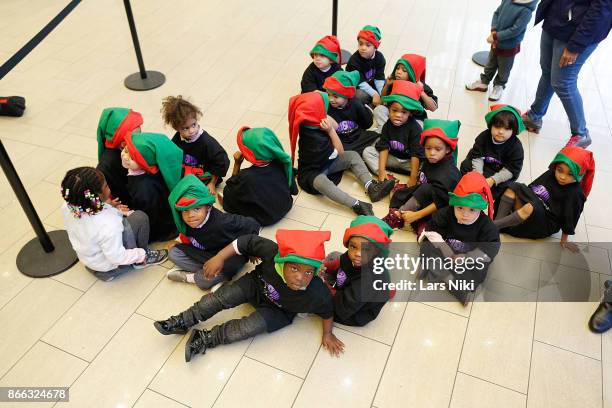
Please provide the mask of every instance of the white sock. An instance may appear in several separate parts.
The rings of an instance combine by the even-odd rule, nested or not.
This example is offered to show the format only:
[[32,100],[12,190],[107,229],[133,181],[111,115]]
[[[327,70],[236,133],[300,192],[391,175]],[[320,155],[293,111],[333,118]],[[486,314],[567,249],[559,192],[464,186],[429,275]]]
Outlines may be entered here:
[[195,273],[186,273],[186,279],[188,283],[195,283]]

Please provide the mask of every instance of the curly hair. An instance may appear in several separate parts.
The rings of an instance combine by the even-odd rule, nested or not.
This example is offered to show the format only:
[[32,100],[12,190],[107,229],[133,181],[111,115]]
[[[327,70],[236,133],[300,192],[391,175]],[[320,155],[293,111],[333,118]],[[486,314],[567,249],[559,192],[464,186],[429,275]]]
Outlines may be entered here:
[[102,172],[92,167],[78,167],[67,172],[61,183],[61,192],[63,199],[67,202],[68,206],[76,218],[80,218],[83,214],[95,215],[103,209],[104,203],[101,198],[105,182],[104,176]]
[[181,125],[191,118],[200,119],[202,115],[202,110],[187,100],[180,95],[176,96],[168,96],[163,99],[161,111],[164,122],[169,125],[174,129],[178,131]]

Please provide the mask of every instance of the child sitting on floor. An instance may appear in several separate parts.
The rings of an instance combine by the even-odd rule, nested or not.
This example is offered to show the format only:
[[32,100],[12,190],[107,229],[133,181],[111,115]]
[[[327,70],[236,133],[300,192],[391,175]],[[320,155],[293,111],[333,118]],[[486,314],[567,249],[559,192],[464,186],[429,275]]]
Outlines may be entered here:
[[[493,223],[493,201],[491,192],[485,179],[480,173],[470,172],[463,176],[453,193],[449,193],[449,206],[435,212],[419,238],[424,265],[419,276],[435,282],[444,282],[452,295],[465,305],[468,300],[469,293],[474,291],[485,280],[488,268],[499,250],[500,244],[499,232]],[[460,283],[457,288],[449,282]],[[488,217],[482,214],[485,209],[488,213]]]
[[201,111],[197,106],[179,96],[175,97],[171,96],[164,98],[162,106],[162,114],[164,122],[172,127],[176,132],[172,140],[184,153],[183,159],[184,175],[193,174],[206,184],[212,195],[216,194],[215,188],[219,185],[229,169],[229,159],[227,153],[218,141],[201,128],[198,122],[202,115]]
[[121,155],[123,167],[128,170],[128,181],[127,188],[132,198],[132,209],[141,210],[148,215],[151,228],[150,242],[172,240],[178,235],[167,200],[169,193],[175,186],[181,178],[183,152],[163,134],[151,133],[136,133],[125,136],[126,145],[122,151]]
[[463,174],[471,171],[475,171],[484,175],[491,189],[496,203],[511,182],[515,181],[519,176],[523,166],[524,154],[522,144],[518,137],[525,129],[520,112],[515,108],[509,105],[498,104],[490,107],[491,110],[485,117],[488,128],[477,136],[473,146],[459,168]]
[[[426,160],[422,164],[419,171],[418,180],[415,186],[396,189],[390,201],[389,214],[382,219],[393,228],[401,228],[405,225],[427,220],[433,213],[441,208],[448,206],[449,194],[454,189],[461,178],[461,174],[456,166],[457,145],[460,122],[437,119],[426,119],[424,123],[424,129],[421,135],[421,144],[424,148]],[[419,234],[420,230],[416,226],[415,231]]]
[[336,36],[331,35],[323,37],[319,40],[310,52],[311,57],[313,62],[306,68],[301,81],[301,93],[316,91],[323,91],[323,85],[325,80],[334,73],[342,70],[341,65],[341,50],[339,42]]
[[568,241],[568,236],[575,234],[575,229],[582,212],[593,182],[595,169],[595,164],[592,152],[586,150],[580,147],[564,147],[555,157],[549,166],[548,170],[528,185],[514,182],[510,184],[502,195],[495,224],[501,231],[517,237],[535,239],[545,238],[561,230],[561,246],[572,251],[578,251],[578,246]]
[[171,280],[181,282],[193,283],[202,289],[208,289],[220,282],[230,280],[247,261],[246,256],[236,255],[227,260],[221,273],[214,276],[205,273],[203,266],[209,259],[239,236],[259,233],[260,225],[252,218],[239,215],[224,213],[212,206],[216,199],[194,174],[190,174],[184,177],[172,191],[168,199],[175,223],[180,233],[179,237],[180,243],[171,248],[169,255],[170,260],[175,263],[176,267],[167,272],[167,277]]
[[293,162],[299,134],[299,154],[297,176],[298,182],[302,189],[311,194],[322,194],[334,201],[351,209],[359,215],[373,215],[372,205],[354,198],[337,187],[344,171],[350,169],[364,187],[372,201],[377,201],[389,193],[395,183],[390,180],[379,182],[373,180],[361,157],[354,151],[344,151],[342,144],[327,115],[328,105],[328,97],[326,93],[316,91],[292,97],[289,102],[289,131]]
[[359,88],[356,93],[356,97],[360,99],[365,104],[371,103],[375,106],[380,105],[382,89],[385,83],[385,73],[384,73],[386,62],[384,56],[378,49],[381,39],[381,33],[378,28],[367,24],[358,34],[358,49],[350,58],[346,67],[346,71],[358,71],[360,75]]
[[205,270],[211,273],[219,273],[227,259],[240,254],[261,259],[261,263],[251,272],[246,274],[233,283],[220,287],[216,292],[207,294],[191,307],[178,315],[154,323],[157,330],[164,335],[188,333],[189,328],[212,317],[219,312],[248,302],[256,309],[249,316],[231,320],[210,329],[193,329],[185,346],[185,358],[188,363],[194,355],[203,354],[210,348],[247,339],[265,332],[271,333],[291,324],[297,313],[313,313],[322,317],[323,329],[322,345],[334,356],[343,352],[344,344],[333,335],[333,306],[331,294],[321,279],[316,276],[325,255],[324,242],[330,239],[330,231],[302,231],[278,230],[276,234],[277,243],[256,235],[243,236],[234,241],[206,263]]
[[88,167],[80,167],[68,171],[61,183],[61,193],[65,202],[62,206],[62,213],[70,242],[79,259],[96,278],[105,281],[109,281],[120,275],[133,269],[139,269],[164,262],[168,255],[166,250],[148,250],[149,230],[149,219],[143,211],[131,211],[124,205],[114,205],[110,201],[110,189],[101,171]]
[[98,165],[95,167],[102,172],[110,188],[112,199],[130,207],[131,203],[131,198],[127,189],[127,170],[121,164],[121,151],[125,145],[125,134],[133,132],[140,133],[143,119],[141,114],[126,108],[105,108],[102,113],[99,120],[97,132],[98,152]]
[[[371,257],[388,252],[386,247],[391,241],[392,229],[378,218],[371,216],[358,216],[344,232],[343,243],[348,250],[342,254],[335,252],[328,255],[322,271],[322,276],[332,291],[334,307],[334,321],[343,324],[351,326],[363,326],[376,318],[386,302],[365,301],[363,289],[362,265],[367,264]],[[376,244],[376,252],[364,251],[365,244]]]
[[354,98],[360,74],[356,71],[349,72],[343,71],[339,71],[326,79],[323,86],[328,95],[329,103],[328,115],[335,120],[334,127],[342,143],[345,150],[354,151],[361,155],[364,148],[372,144],[379,136],[373,132],[365,131],[373,125],[372,111],[363,104],[358,98]]
[[[232,176],[227,180],[223,193],[223,207],[226,212],[252,217],[263,226],[274,224],[284,217],[293,206],[293,196],[298,194],[297,186],[291,160],[273,131],[267,128],[254,128],[242,127],[237,134],[237,142],[239,151],[234,154],[235,161]],[[242,161],[246,158],[253,166],[242,170],[240,168]]]

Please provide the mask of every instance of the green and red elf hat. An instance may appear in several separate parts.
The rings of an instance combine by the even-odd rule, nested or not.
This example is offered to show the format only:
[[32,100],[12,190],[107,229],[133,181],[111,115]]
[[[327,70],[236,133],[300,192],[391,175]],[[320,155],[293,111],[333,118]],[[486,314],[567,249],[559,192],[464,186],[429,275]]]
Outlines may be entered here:
[[291,160],[293,165],[295,157],[295,152],[300,125],[303,125],[318,128],[320,127],[320,122],[327,117],[327,113],[329,102],[327,93],[318,91],[314,91],[291,97],[289,101],[288,113],[289,133],[291,148]]
[[459,120],[426,119],[425,119],[423,125],[423,132],[421,133],[420,144],[424,146],[427,138],[430,137],[436,137],[442,140],[450,147],[455,163],[457,162],[457,154],[458,134],[461,124]]
[[275,263],[284,263],[288,262],[304,264],[313,266],[317,271],[325,258],[325,251],[324,242],[329,241],[331,236],[331,231],[319,231],[289,230],[279,229],[276,233],[276,239],[278,246],[278,253],[274,259]]
[[100,117],[97,130],[98,152],[98,160],[105,149],[119,149],[127,133],[131,133],[135,129],[139,127],[143,124],[143,119],[141,114],[130,109],[126,108],[108,108],[104,109]]
[[314,53],[324,55],[332,61],[341,64],[341,49],[339,41],[337,37],[333,35],[329,35],[320,39],[313,48],[310,52],[311,58]]
[[368,216],[360,215],[351,222],[350,227],[346,229],[343,238],[343,243],[345,247],[348,247],[349,240],[354,236],[359,236],[375,244],[388,244],[392,242],[389,237],[393,234],[393,229],[381,219],[374,216]]
[[322,87],[327,91],[335,95],[343,98],[350,99],[354,97],[360,79],[360,75],[359,71],[353,71],[349,72],[345,71],[337,71],[331,76],[326,78]]
[[495,104],[490,106],[490,111],[485,116],[485,120],[488,126],[491,126],[491,122],[494,116],[499,113],[503,111],[507,111],[513,114],[516,118],[518,125],[518,134],[519,134],[526,130],[525,126],[521,117],[521,112],[516,108],[510,105],[504,104]]
[[145,172],[153,174],[160,172],[169,190],[172,191],[181,178],[183,155],[183,151],[172,142],[169,138],[162,134],[154,133],[129,133],[125,138],[127,148],[131,157]]
[[449,206],[462,206],[484,210],[488,209],[488,216],[493,220],[494,202],[492,192],[484,176],[477,172],[473,171],[465,174],[461,179],[452,193],[449,191]]
[[181,212],[200,206],[207,205],[211,205],[215,202],[215,198],[210,192],[208,188],[193,174],[189,174],[180,180],[175,187],[170,193],[168,200],[173,217],[175,223],[180,234],[186,234],[186,225],[182,219]]
[[273,131],[268,128],[251,128],[244,126],[238,131],[237,138],[237,143],[240,151],[246,159],[254,165],[261,166],[268,164],[273,160],[277,160],[283,164],[288,180],[288,182],[291,187],[293,170],[291,158],[284,150],[281,143]]
[[382,102],[388,105],[393,102],[399,102],[406,110],[424,112],[424,109],[420,102],[420,97],[423,90],[422,86],[409,81],[399,80],[395,80],[392,87],[391,94],[382,97]]
[[554,158],[549,167],[552,169],[555,164],[560,163],[566,164],[569,168],[572,175],[581,184],[581,188],[587,198],[591,190],[594,178],[595,168],[595,163],[593,153],[581,147],[574,146],[570,146],[562,149]]
[[366,25],[359,31],[357,39],[361,38],[373,44],[375,48],[378,48],[382,37],[379,28],[371,25]]
[[419,81],[424,82],[426,75],[426,57],[416,54],[404,54],[396,63],[393,71],[394,73],[398,65],[403,65],[407,70],[410,81],[415,83]]

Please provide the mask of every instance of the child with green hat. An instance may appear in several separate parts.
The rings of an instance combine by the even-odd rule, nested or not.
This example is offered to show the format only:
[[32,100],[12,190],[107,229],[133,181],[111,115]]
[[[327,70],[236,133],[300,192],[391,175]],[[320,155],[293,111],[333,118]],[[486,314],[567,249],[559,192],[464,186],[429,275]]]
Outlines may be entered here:
[[358,43],[358,49],[350,58],[346,67],[346,71],[358,71],[360,74],[360,79],[356,96],[365,104],[371,103],[377,107],[381,102],[381,95],[385,82],[385,73],[384,73],[386,62],[382,53],[378,50],[381,40],[381,33],[378,27],[366,25],[359,32],[357,37]]
[[322,319],[323,330],[322,345],[334,356],[343,352],[344,344],[333,335],[333,306],[331,294],[322,280],[316,277],[325,255],[324,243],[330,239],[331,233],[327,231],[281,230],[276,231],[276,242],[254,235],[241,236],[222,250],[205,264],[205,272],[213,274],[219,273],[227,260],[236,255],[241,255],[258,258],[262,261],[251,271],[234,282],[222,286],[216,291],[204,296],[190,308],[177,315],[154,323],[157,330],[164,335],[187,333],[191,327],[201,322],[205,322],[219,312],[249,302],[256,310],[242,319],[234,319],[213,327],[192,330],[185,346],[185,358],[188,363],[193,357],[221,344],[228,344],[249,338],[265,332],[271,333],[291,324],[297,313],[311,313],[319,315]]
[[173,218],[179,233],[179,243],[170,249],[169,259],[175,263],[175,267],[166,273],[169,280],[195,284],[202,289],[208,289],[221,282],[229,280],[238,272],[247,261],[246,257],[239,255],[233,256],[226,262],[222,272],[214,276],[205,273],[204,264],[226,246],[239,236],[253,234],[258,234],[261,227],[253,218],[234,214],[224,213],[212,206],[215,199],[206,186],[202,184],[195,175],[189,174],[182,179],[171,192],[167,200],[170,206]]
[[[298,191],[290,156],[284,150],[281,143],[273,131],[267,128],[250,128],[245,126],[238,131],[237,140],[239,151],[234,154],[235,161],[232,175],[226,182],[223,194],[223,207],[226,212],[252,217],[263,226],[274,224],[284,217],[293,206],[293,196],[297,195]],[[240,166],[244,158],[251,163],[251,167],[241,170]]]
[[320,39],[315,45],[310,52],[312,63],[306,69],[303,74],[301,82],[301,93],[305,93],[315,91],[324,91],[323,86],[325,79],[338,71],[342,71],[341,64],[341,50],[339,42],[336,36],[329,35]]

